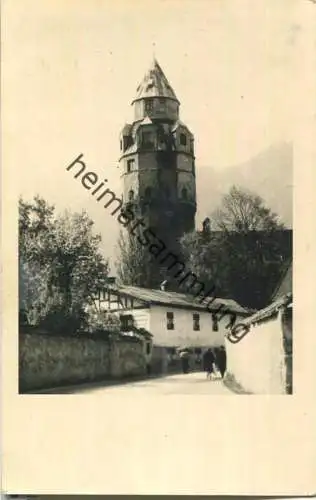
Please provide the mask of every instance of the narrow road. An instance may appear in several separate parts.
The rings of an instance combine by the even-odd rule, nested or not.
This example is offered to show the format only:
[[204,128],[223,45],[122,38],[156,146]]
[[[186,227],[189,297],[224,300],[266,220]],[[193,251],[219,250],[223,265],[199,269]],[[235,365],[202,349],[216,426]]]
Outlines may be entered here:
[[207,380],[205,372],[193,372],[195,373],[167,375],[163,377],[153,378],[149,378],[145,380],[121,383],[119,382],[115,383],[103,382],[73,386],[49,390],[41,391],[42,393],[67,394],[95,394],[97,392],[101,394],[110,392],[117,394],[121,394],[133,392],[146,395],[157,394],[165,394],[192,395],[196,394],[215,395],[230,395],[234,394],[223,383],[221,379]]

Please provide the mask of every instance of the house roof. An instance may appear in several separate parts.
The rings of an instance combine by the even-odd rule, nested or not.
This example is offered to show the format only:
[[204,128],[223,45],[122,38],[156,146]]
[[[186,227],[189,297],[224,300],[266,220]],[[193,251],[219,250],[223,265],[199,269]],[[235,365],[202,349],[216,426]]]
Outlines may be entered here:
[[226,307],[220,311],[222,312],[235,313],[243,315],[248,315],[249,311],[241,306],[235,301],[231,299],[227,299],[215,298],[208,308],[206,303],[202,304],[192,296],[185,294],[175,292],[150,289],[132,286],[117,285],[113,286],[109,285],[108,289],[119,294],[120,295],[136,299],[150,305],[150,304],[170,306],[198,310],[207,310],[216,312],[219,308],[221,304]]
[[126,123],[123,128],[121,132],[121,134],[122,136],[127,135],[129,135],[131,131],[132,127],[132,125],[127,123]]
[[172,129],[172,132],[176,130],[180,127],[185,128],[190,134],[191,135],[193,136],[190,130],[187,125],[182,122],[182,121],[178,119],[173,125],[171,131]]
[[162,97],[172,99],[179,102],[163,71],[162,70],[156,59],[154,59],[151,66],[145,75],[143,79],[137,88],[137,93],[135,98],[133,102],[140,99],[147,98],[158,97]]
[[136,142],[135,142],[125,150],[121,157],[137,152],[138,146]]
[[292,303],[292,293],[287,293],[289,294],[284,295],[273,302],[265,308],[258,311],[254,314],[243,321],[243,324],[248,325],[256,323],[267,319],[271,317],[278,312],[281,308],[286,307],[290,307]]

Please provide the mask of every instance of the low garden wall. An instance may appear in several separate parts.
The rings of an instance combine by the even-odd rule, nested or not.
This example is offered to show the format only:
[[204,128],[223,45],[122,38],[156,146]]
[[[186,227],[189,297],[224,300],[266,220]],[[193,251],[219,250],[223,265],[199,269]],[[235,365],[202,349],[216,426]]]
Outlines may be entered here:
[[26,331],[22,330],[19,337],[19,391],[23,392],[52,387],[57,387],[62,385],[101,380],[126,378],[136,376],[146,375],[146,361],[142,343],[125,340],[111,341],[106,339],[94,338],[85,334],[78,336],[54,335],[32,331]]

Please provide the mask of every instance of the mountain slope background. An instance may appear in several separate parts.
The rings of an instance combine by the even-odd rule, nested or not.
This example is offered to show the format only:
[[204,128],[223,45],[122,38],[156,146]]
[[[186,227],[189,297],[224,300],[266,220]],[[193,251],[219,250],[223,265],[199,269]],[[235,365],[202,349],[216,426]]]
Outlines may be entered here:
[[281,221],[285,224],[287,228],[292,228],[293,190],[293,155],[291,143],[283,143],[272,146],[255,157],[244,163],[219,169],[215,167],[197,167],[197,210],[196,223],[198,228],[204,218],[211,215],[212,211],[220,205],[223,194],[227,193],[232,185],[236,185],[250,190],[262,197],[265,202],[266,206],[270,208],[277,213]]

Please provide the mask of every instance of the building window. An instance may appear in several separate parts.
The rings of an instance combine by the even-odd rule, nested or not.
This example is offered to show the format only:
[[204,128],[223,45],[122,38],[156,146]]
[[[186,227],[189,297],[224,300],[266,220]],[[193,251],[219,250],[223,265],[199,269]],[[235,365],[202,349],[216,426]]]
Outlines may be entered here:
[[120,143],[120,148],[122,151],[123,147],[123,142],[121,138]]
[[193,316],[193,330],[196,331],[200,331],[200,315],[196,313],[194,313]]
[[187,144],[187,138],[185,134],[181,133],[180,136],[180,144],[184,146],[188,145]]
[[135,160],[134,159],[131,159],[127,160],[127,172],[129,173],[133,170],[135,162]]
[[153,134],[150,132],[143,132],[142,136],[143,142],[143,147],[152,149],[154,147]]
[[134,199],[134,191],[132,190],[130,190],[128,194],[128,198],[130,202],[131,201]]
[[122,331],[129,331],[133,326],[133,316],[131,315],[121,315],[120,317],[121,327]]
[[147,112],[151,112],[153,109],[153,100],[151,99],[147,99],[145,102],[145,111]]
[[167,330],[174,330],[174,313],[172,312],[168,312],[166,313],[167,323]]
[[152,343],[148,342],[146,344],[146,353],[148,356],[151,352],[151,344]]
[[217,314],[212,314],[213,330],[214,331],[218,331],[218,319],[216,315]]
[[181,196],[183,200],[187,200],[188,198],[188,192],[186,188],[183,188],[181,192]]

